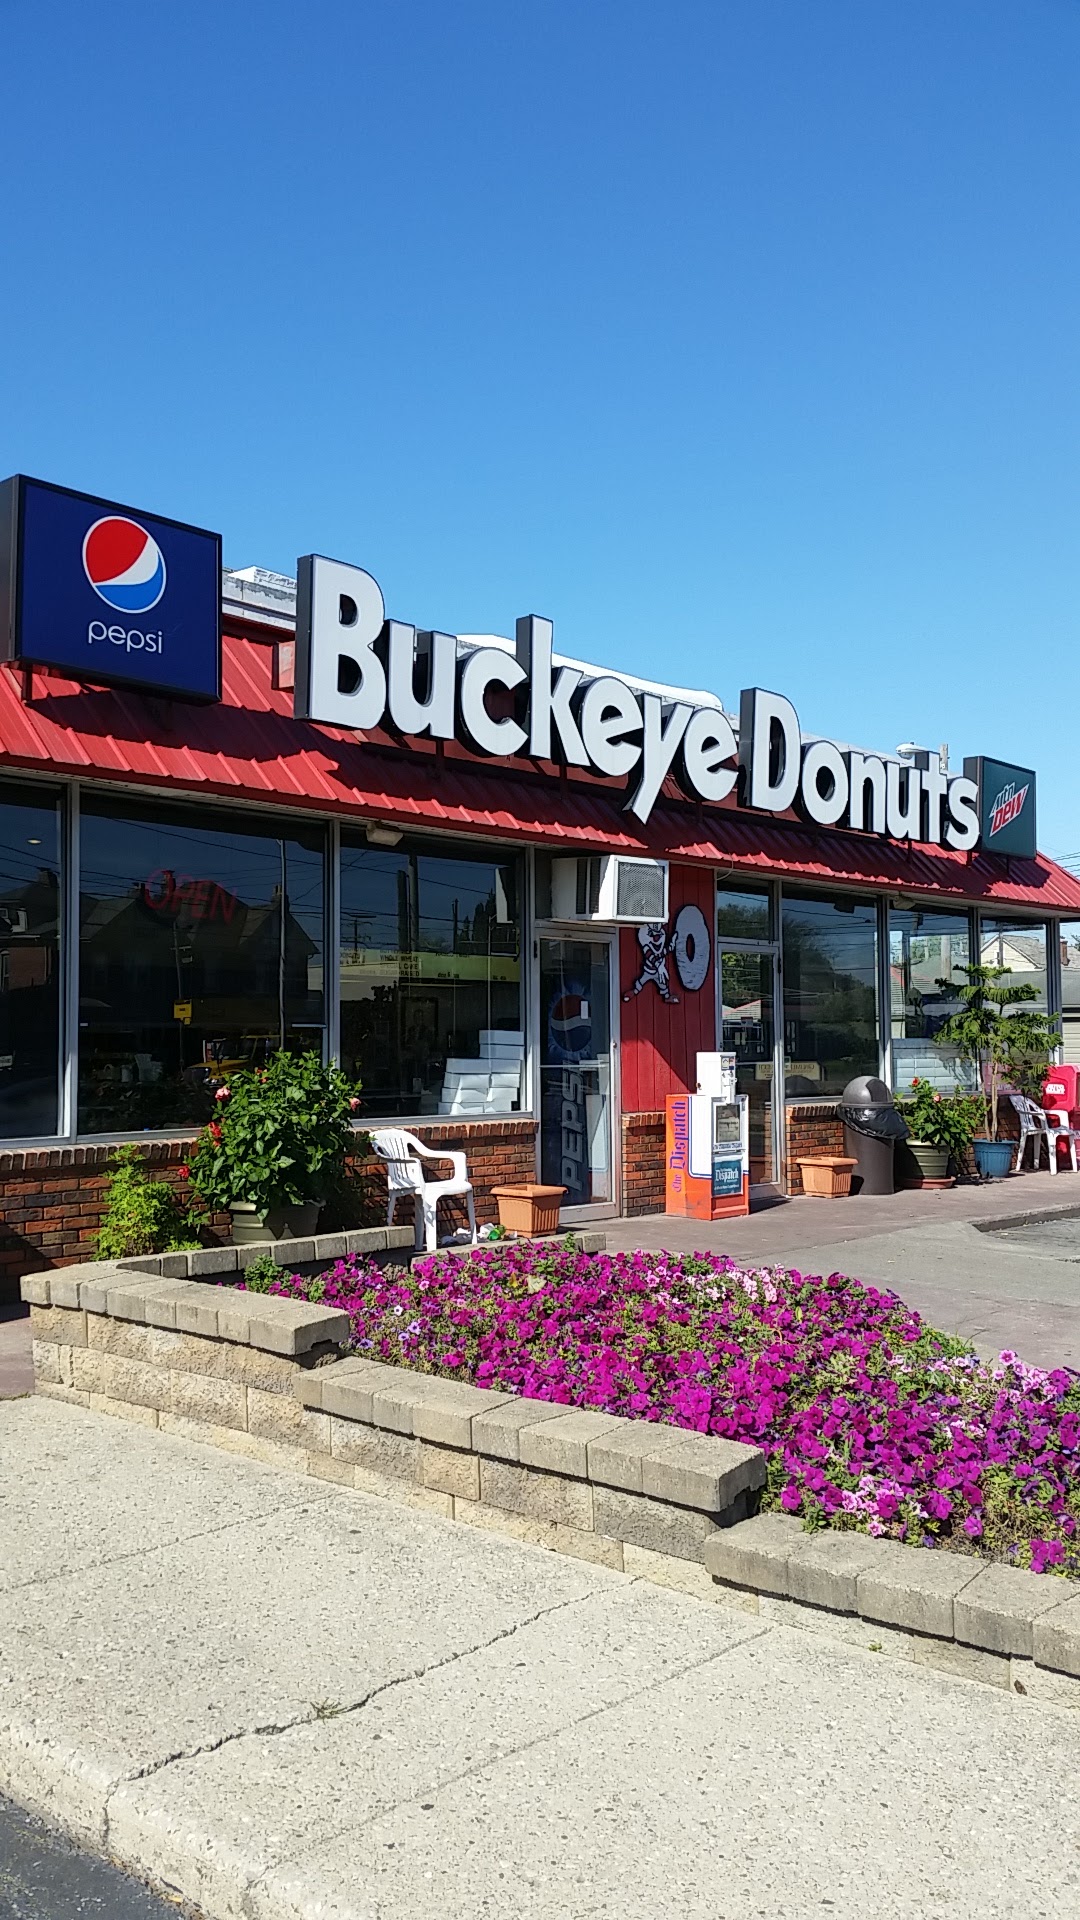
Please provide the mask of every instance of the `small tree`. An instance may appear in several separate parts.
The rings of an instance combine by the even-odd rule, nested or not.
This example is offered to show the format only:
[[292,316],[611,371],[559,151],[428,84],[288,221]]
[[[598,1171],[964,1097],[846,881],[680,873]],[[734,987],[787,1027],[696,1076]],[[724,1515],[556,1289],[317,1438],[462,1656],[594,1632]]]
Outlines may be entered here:
[[959,987],[943,980],[937,984],[961,998],[961,1008],[944,1023],[935,1036],[935,1044],[953,1047],[977,1069],[988,1139],[998,1139],[998,1101],[1003,1088],[1009,1086],[1028,1092],[1038,1089],[1060,1036],[1057,1022],[1030,1004],[1038,999],[1037,989],[1028,983],[1007,984],[1011,968],[974,963],[962,969],[967,981]]

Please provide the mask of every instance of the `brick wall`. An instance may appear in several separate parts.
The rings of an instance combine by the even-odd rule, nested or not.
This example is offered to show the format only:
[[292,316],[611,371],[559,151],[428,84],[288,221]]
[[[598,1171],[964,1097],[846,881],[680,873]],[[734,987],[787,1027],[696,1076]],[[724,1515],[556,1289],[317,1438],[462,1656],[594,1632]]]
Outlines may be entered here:
[[[113,1147],[105,1144],[0,1151],[0,1306],[17,1301],[20,1275],[92,1258]],[[484,1122],[439,1122],[410,1129],[429,1146],[466,1152],[469,1175],[474,1185],[478,1221],[497,1219],[497,1203],[491,1196],[492,1186],[536,1179],[535,1122],[527,1118]],[[374,1156],[354,1163],[357,1185],[356,1211],[363,1216],[346,1224],[374,1224],[385,1220],[386,1188],[384,1168]],[[192,1148],[192,1136],[144,1143],[144,1157],[152,1176],[181,1187],[180,1170]],[[204,1236],[212,1241],[227,1236],[228,1216],[214,1216]],[[455,1200],[451,1226],[465,1223],[465,1207]],[[407,1224],[406,1211],[399,1206],[398,1220]]]
[[785,1180],[787,1190],[791,1195],[802,1194],[804,1190],[798,1162],[800,1158],[812,1158],[844,1154],[844,1131],[835,1103],[827,1102],[788,1103],[786,1111],[787,1137]]
[[647,1111],[622,1115],[623,1213],[629,1217],[663,1212],[665,1203],[665,1117],[663,1112]]

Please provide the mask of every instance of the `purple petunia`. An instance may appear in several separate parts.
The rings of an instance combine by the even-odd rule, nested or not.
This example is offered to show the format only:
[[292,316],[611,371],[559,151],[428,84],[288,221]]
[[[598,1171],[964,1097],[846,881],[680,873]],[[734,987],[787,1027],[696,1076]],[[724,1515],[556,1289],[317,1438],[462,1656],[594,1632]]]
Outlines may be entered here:
[[[353,1347],[376,1359],[570,1407],[588,1407],[746,1442],[764,1449],[770,1463],[765,1503],[825,1524],[982,1553],[1042,1572],[1080,1573],[1080,1385],[1068,1371],[1031,1368],[1009,1351],[988,1365],[957,1341],[931,1330],[895,1296],[839,1274],[812,1276],[779,1268],[746,1269],[721,1256],[641,1252],[587,1256],[566,1244],[497,1242],[468,1253],[423,1258],[410,1270],[380,1267],[358,1255],[340,1261],[320,1277],[318,1299],[349,1314]],[[270,1291],[306,1299],[311,1281],[282,1274]]]

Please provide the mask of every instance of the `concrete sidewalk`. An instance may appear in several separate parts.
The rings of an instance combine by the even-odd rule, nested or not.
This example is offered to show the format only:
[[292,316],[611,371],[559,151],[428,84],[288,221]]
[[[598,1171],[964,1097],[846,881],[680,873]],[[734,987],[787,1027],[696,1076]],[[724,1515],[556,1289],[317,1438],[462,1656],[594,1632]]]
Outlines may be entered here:
[[821,1910],[840,1920],[1067,1916],[1080,1908],[1080,1819],[1074,1794],[1080,1726],[1075,1710],[1021,1699],[471,1530],[59,1403],[30,1399],[0,1405],[0,1788],[221,1920],[579,1920],[654,1920],[659,1915],[781,1920]]

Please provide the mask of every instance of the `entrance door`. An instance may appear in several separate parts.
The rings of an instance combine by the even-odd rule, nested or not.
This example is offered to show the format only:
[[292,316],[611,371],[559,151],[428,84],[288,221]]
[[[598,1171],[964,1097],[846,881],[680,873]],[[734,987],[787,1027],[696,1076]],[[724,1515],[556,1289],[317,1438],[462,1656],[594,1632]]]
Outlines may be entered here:
[[613,1209],[616,1196],[613,1121],[614,1096],[611,1035],[612,945],[609,939],[544,938],[540,939],[540,1134],[542,1182],[567,1188],[563,1208],[599,1207]]
[[722,1049],[736,1053],[736,1091],[749,1097],[749,1122],[750,1178],[752,1185],[770,1184],[777,1180],[776,1163],[774,1100],[775,1049],[774,995],[774,955],[772,950],[720,949]]

